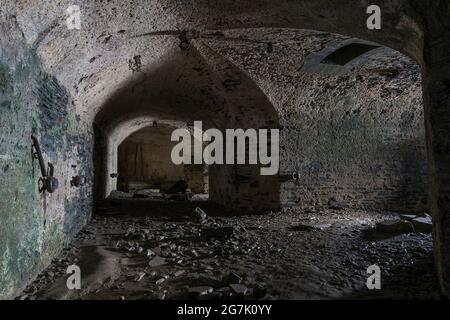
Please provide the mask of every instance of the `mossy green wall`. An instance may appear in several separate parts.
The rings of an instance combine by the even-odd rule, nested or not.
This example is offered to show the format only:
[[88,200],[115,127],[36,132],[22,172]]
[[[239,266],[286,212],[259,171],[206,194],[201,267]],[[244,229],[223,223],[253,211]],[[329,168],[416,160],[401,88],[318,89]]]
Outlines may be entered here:
[[[91,201],[90,192],[70,188],[71,175],[80,174],[89,178],[92,174],[91,139],[89,132],[82,132],[79,118],[70,110],[71,104],[65,89],[59,85],[57,80],[49,75],[43,70],[35,53],[31,49],[16,63],[9,57],[0,55],[0,240],[0,299],[12,298],[28,281],[49,264],[52,259],[89,218]],[[56,193],[43,195],[38,193],[38,181],[40,174],[38,163],[32,160],[31,151],[31,133],[39,137],[45,160],[53,163],[60,186]]]

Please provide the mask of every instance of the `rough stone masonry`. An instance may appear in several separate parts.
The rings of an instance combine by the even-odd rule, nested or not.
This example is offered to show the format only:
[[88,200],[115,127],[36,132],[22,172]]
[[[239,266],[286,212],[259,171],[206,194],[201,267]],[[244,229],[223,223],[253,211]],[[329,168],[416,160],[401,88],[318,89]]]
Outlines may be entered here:
[[[305,214],[312,207],[331,207],[368,212],[429,213],[433,219],[433,239],[434,269],[442,294],[450,295],[450,150],[449,145],[450,45],[449,0],[418,1],[393,0],[387,5],[381,0],[372,1],[381,7],[383,20],[380,31],[366,28],[368,2],[359,1],[306,0],[302,1],[212,1],[202,0],[176,1],[77,1],[81,16],[80,28],[68,28],[66,8],[74,4],[68,0],[57,1],[38,0],[33,1],[1,1],[0,10],[0,299],[15,298],[66,248],[72,247],[75,235],[91,221],[95,211],[118,185],[118,147],[125,139],[140,130],[167,121],[188,127],[195,121],[202,121],[205,128],[280,129],[280,175],[261,176],[256,165],[213,165],[203,170],[209,202],[235,214],[276,213],[288,208]],[[51,162],[60,187],[52,194],[39,192],[40,167],[32,155],[31,134],[38,138],[46,165]],[[158,194],[165,181],[158,181],[143,193]],[[186,192],[160,201],[188,200],[193,194]],[[162,149],[155,148],[155,158],[165,159]]]

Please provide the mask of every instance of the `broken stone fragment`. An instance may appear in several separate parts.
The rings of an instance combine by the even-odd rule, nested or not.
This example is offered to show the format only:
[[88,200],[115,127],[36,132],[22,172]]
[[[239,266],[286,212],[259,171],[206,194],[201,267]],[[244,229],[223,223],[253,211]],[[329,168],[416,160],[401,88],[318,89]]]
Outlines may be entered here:
[[224,287],[216,290],[217,292],[221,294],[222,297],[227,298],[231,297],[233,294],[230,287],[228,286],[226,287]]
[[332,227],[332,224],[320,224],[318,225],[314,225],[314,229],[318,230],[323,231]]
[[186,190],[186,194],[190,200],[191,199],[192,199],[195,194],[193,194],[195,193],[191,191],[193,190],[188,189]]
[[244,295],[246,294],[248,289],[247,286],[240,284],[231,284],[229,285],[232,290],[235,294],[240,295],[238,296]]
[[242,280],[242,278],[240,276],[233,272],[230,272],[226,278],[224,280],[229,284],[240,284]]
[[421,233],[428,234],[432,233],[432,217],[425,213],[424,214],[416,215],[401,215],[401,218],[412,223],[416,232]]
[[147,256],[150,257],[154,256],[157,254],[155,252],[150,249],[147,249]]
[[245,300],[253,300],[255,299],[254,290],[253,288],[248,288],[248,289],[245,294]]
[[148,250],[152,250],[150,251],[153,252],[154,255],[161,255],[161,247],[157,246],[159,247],[155,247]]
[[432,233],[432,220],[431,216],[426,216],[428,217],[419,217],[412,220],[412,224],[414,225],[415,231],[421,233],[428,234]]
[[190,255],[194,257],[198,257],[199,255],[195,249],[192,249],[189,253]]
[[159,256],[155,256],[152,260],[149,261],[149,266],[152,267],[159,267],[167,264],[167,263],[166,259]]
[[198,220],[202,221],[206,219],[207,218],[207,214],[200,208],[198,207],[194,209],[192,213],[192,218]]
[[402,220],[411,221],[417,217],[417,215],[402,214],[401,216],[400,214],[400,216]]
[[397,234],[401,234],[414,233],[415,231],[413,224],[411,222],[402,220],[391,220],[382,222],[376,224],[376,229],[381,232],[388,233]]
[[146,274],[145,272],[140,272],[142,273],[139,273],[136,279],[137,282],[139,282],[143,279]]
[[215,290],[211,287],[207,286],[201,286],[199,287],[192,287],[188,289],[189,296],[192,297],[200,296],[210,294]]
[[175,278],[176,277],[179,277],[183,275],[184,273],[185,275],[185,270],[181,270],[177,271],[173,274]]

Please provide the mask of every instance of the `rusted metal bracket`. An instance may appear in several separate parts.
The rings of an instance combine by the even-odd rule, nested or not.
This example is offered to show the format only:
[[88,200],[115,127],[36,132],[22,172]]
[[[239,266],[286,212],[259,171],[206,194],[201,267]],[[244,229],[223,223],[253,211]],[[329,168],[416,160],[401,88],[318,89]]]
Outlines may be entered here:
[[54,176],[54,166],[48,161],[48,169],[46,166],[43,158],[42,153],[38,139],[33,135],[31,136],[32,142],[33,158],[38,160],[41,172],[41,176],[39,179],[39,192],[42,193],[46,192],[46,191],[50,193],[54,193],[58,187],[58,180]]

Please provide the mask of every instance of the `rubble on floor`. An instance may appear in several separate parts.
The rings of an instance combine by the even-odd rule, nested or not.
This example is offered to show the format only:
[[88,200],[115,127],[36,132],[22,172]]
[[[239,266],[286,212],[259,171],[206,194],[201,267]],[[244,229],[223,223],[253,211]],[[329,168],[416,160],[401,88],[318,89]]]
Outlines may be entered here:
[[400,219],[388,220],[377,223],[376,230],[384,233],[401,234],[415,233],[432,234],[432,220],[431,216],[427,214],[415,215],[404,215],[400,215]]
[[[49,288],[64,277],[68,265],[80,263],[80,254],[86,247],[99,246],[120,261],[120,274],[97,286],[91,291],[81,291],[69,298],[88,299],[194,299],[202,300],[217,299],[323,299],[380,297],[385,298],[440,298],[432,257],[432,240],[430,235],[417,233],[401,234],[382,240],[366,240],[363,236],[367,227],[374,228],[377,223],[398,218],[395,214],[346,209],[340,210],[325,208],[291,208],[263,215],[227,215],[208,202],[176,202],[124,199],[116,206],[103,205],[97,217],[74,239],[71,248],[64,251],[59,258],[28,287],[18,299],[38,299],[49,296]],[[366,287],[366,269],[373,264],[378,264],[382,270],[384,290],[379,292],[368,291]],[[102,270],[90,270],[95,275]]]
[[388,233],[399,234],[403,234],[414,233],[415,231],[414,227],[412,223],[408,221],[398,220],[388,220],[381,222],[377,223],[376,227],[377,231]]
[[192,218],[195,219],[202,221],[204,221],[207,217],[207,215],[201,208],[197,207],[193,210],[192,214]]

